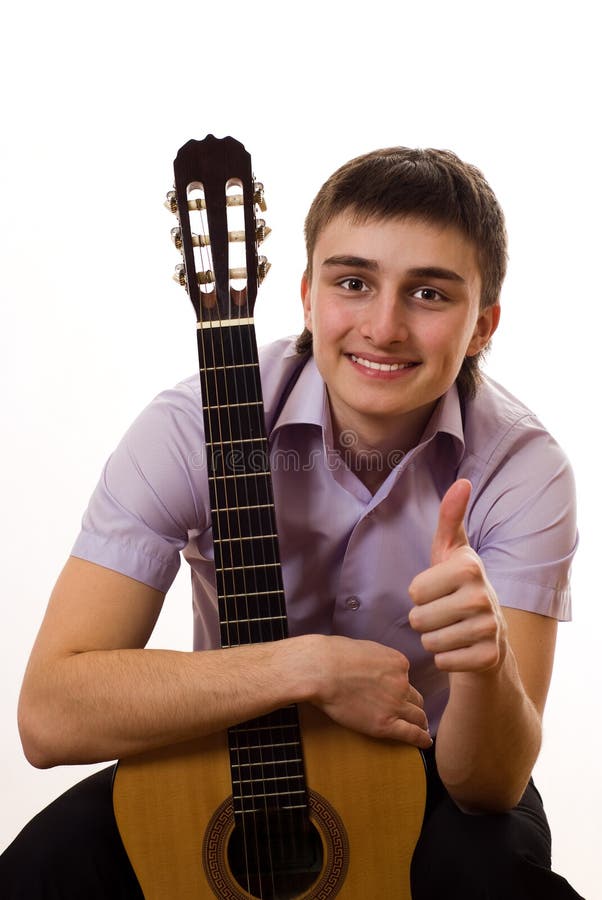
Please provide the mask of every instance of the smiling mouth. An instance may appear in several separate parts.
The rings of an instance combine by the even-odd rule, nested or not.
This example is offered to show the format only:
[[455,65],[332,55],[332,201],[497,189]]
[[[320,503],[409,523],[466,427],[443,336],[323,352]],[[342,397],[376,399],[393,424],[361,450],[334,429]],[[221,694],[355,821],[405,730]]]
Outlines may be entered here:
[[381,363],[369,360],[355,355],[351,353],[349,356],[353,362],[368,368],[384,372],[392,372],[409,368],[419,365],[415,362],[399,363]]

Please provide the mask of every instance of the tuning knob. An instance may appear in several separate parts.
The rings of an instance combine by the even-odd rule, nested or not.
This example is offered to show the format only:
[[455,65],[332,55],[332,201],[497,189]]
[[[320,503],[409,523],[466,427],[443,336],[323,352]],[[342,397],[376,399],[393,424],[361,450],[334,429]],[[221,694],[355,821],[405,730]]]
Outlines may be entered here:
[[266,211],[267,207],[265,200],[264,193],[264,185],[260,182],[254,182],[254,194],[253,196],[254,202],[259,208],[262,212]]
[[186,273],[184,264],[180,263],[175,268],[173,276],[173,280],[182,286],[187,287]]
[[177,226],[171,229],[171,237],[174,244],[177,250],[182,250],[182,242],[181,227]]
[[178,215],[177,195],[175,190],[171,190],[166,194],[166,199],[164,203],[165,207],[174,215]]
[[271,265],[265,256],[258,256],[257,275],[257,279],[259,284],[261,284],[265,278],[271,266]]
[[269,235],[271,233],[271,229],[266,225],[265,220],[259,218],[256,223],[256,241],[258,245],[262,243]]

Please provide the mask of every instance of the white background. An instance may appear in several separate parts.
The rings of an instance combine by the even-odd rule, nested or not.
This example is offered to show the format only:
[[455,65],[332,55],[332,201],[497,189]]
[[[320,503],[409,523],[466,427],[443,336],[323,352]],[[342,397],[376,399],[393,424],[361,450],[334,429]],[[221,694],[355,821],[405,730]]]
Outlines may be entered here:
[[[570,454],[579,486],[581,547],[574,570],[575,623],[562,626],[546,721],[545,744],[536,774],[553,825],[555,866],[588,898],[602,896],[599,884],[600,724],[598,530],[599,470],[593,424],[599,405],[600,243],[599,54],[590,2],[455,3],[313,2],[298,4],[177,2],[19,2],[0,13],[0,228],[2,410],[1,523],[2,554],[0,846],[4,846],[35,811],[89,770],[82,768],[35,772],[22,758],[14,713],[22,672],[50,591],[78,530],[80,516],[106,457],[138,410],[158,392],[196,369],[194,316],[184,292],[169,280],[178,256],[168,240],[172,221],[162,204],[177,148],[191,137],[233,134],[252,151],[255,173],[265,181],[273,234],[265,248],[273,264],[256,309],[260,342],[302,328],[297,284],[304,264],[301,222],[320,183],[344,160],[376,147],[397,144],[451,148],[483,169],[506,211],[510,238],[510,269],[503,295],[503,318],[487,370],[533,408]],[[170,594],[153,643],[185,648],[191,646],[188,575],[182,572]]]

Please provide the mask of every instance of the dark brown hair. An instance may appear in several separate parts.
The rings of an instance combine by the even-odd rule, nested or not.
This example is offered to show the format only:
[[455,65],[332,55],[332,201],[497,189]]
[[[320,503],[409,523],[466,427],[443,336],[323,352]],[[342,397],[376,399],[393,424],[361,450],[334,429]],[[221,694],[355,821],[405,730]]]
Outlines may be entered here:
[[[506,270],[507,258],[507,239],[503,213],[495,196],[479,169],[460,160],[453,152],[445,150],[396,147],[374,151],[351,160],[336,171],[320,189],[309,210],[305,224],[307,263],[306,275],[311,281],[313,251],[319,235],[329,222],[342,212],[349,212],[355,221],[377,220],[414,217],[431,223],[458,228],[475,246],[482,279],[481,310],[498,302]],[[480,379],[479,363],[486,348],[475,355],[465,359],[457,379],[458,389],[466,396],[474,396]],[[312,352],[312,334],[306,328],[296,342],[298,353]]]

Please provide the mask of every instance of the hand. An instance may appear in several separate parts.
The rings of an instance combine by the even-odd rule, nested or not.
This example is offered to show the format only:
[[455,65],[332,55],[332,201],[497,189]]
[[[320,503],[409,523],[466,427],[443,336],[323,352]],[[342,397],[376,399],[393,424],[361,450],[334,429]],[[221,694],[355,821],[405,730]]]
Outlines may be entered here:
[[374,737],[395,739],[422,748],[428,748],[432,744],[421,694],[408,682],[409,662],[403,654],[379,643],[336,636],[320,639],[321,649],[317,667],[319,688],[311,701],[341,725]]
[[415,605],[410,614],[410,625],[421,634],[423,647],[434,654],[434,661],[439,669],[450,672],[481,672],[497,668],[504,660],[506,644],[506,626],[494,589],[489,583],[481,560],[469,544],[464,525],[464,519],[471,491],[470,481],[462,479],[455,482],[448,490],[441,503],[437,528],[433,540],[431,554],[431,567],[414,578],[409,588],[410,597]]

